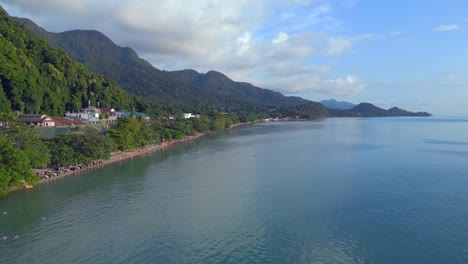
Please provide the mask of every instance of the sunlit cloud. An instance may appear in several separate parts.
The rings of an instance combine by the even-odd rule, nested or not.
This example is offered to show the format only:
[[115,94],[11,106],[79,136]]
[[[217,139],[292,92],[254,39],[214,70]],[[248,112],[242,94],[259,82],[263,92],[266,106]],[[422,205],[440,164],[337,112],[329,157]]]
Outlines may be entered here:
[[457,25],[441,25],[439,26],[438,26],[434,28],[433,27],[433,31],[452,31],[460,29],[461,28]]

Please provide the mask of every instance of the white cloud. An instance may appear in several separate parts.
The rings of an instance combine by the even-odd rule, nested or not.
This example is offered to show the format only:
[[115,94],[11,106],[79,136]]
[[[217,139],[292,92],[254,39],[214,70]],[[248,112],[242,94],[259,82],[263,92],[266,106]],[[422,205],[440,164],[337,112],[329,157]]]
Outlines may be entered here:
[[333,37],[329,38],[327,42],[322,51],[323,54],[328,56],[333,55],[338,55],[347,52],[352,51],[353,48],[353,44],[356,44],[364,42],[368,42],[381,41],[390,39],[394,39],[401,35],[402,32],[396,31],[382,34],[369,33],[351,37]]
[[287,41],[289,36],[285,33],[284,32],[280,32],[272,41],[273,44],[277,44]]
[[249,49],[250,47],[251,33],[249,32],[245,32],[245,33],[237,38],[238,49],[237,50],[237,55],[242,55],[246,53]]
[[342,37],[337,37],[339,38],[330,38],[323,52],[327,55],[335,55],[348,51],[352,50],[352,45],[351,41]]
[[452,31],[460,29],[461,28],[457,25],[441,25],[432,29],[434,30],[432,31]]

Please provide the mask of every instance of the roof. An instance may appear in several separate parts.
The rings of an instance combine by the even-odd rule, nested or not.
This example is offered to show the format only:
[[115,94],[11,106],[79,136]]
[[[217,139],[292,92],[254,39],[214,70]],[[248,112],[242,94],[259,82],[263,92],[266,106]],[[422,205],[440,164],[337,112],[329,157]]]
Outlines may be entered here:
[[102,112],[114,112],[116,111],[112,108],[100,108],[98,109]]
[[86,108],[81,111],[96,112],[100,112],[100,109],[92,106],[90,106]]
[[52,121],[47,115],[43,114],[23,114],[18,117],[18,118],[20,121],[27,122],[37,122]]
[[45,119],[47,116],[44,114],[22,114],[18,117],[21,119]]
[[67,126],[72,124],[77,125],[82,125],[87,123],[80,121],[85,119],[77,118],[67,118],[59,116],[54,116],[49,118],[55,121],[55,125],[58,126]]

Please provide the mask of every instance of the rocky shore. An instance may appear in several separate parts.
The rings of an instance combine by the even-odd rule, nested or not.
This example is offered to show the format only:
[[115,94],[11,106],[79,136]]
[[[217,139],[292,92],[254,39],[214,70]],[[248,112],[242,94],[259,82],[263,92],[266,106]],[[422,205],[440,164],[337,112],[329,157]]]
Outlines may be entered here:
[[[35,185],[45,183],[91,169],[100,168],[113,163],[118,162],[140,156],[148,154],[158,150],[163,150],[168,148],[176,144],[190,141],[198,138],[204,135],[203,133],[199,133],[194,136],[190,136],[183,139],[174,140],[156,145],[152,145],[141,148],[135,149],[131,151],[121,151],[113,152],[110,159],[106,160],[98,160],[90,164],[86,165],[65,166],[55,169],[50,169],[34,170],[34,172],[42,179]],[[15,192],[26,189],[31,189],[33,186],[25,184],[21,189],[15,187],[10,190],[10,193]]]

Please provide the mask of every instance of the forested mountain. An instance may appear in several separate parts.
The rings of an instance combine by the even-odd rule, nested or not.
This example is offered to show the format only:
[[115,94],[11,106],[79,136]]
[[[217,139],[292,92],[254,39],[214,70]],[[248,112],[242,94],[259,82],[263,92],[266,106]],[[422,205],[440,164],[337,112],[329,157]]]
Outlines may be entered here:
[[330,111],[321,104],[316,102],[310,102],[297,106],[280,108],[273,112],[273,116],[282,118],[286,118],[291,117],[291,118],[310,119],[324,118],[333,116]]
[[78,30],[68,31],[61,33],[50,33],[39,27],[31,20],[19,18],[14,18],[22,22],[38,36],[46,40],[51,44],[66,51],[69,56],[85,65],[94,72],[105,75],[118,83],[128,92],[134,95],[141,96],[150,99],[158,99],[164,101],[174,101],[183,104],[198,104],[202,103],[201,98],[207,99],[208,96],[195,88],[170,76],[167,72],[161,71],[155,68],[148,62],[138,57],[135,51],[130,48],[123,48],[118,46],[107,37],[98,31],[88,30]]
[[[179,71],[168,72],[170,75],[182,81],[189,83],[210,94],[215,94],[225,102],[234,101],[242,102],[241,101],[251,102],[253,104],[259,104],[273,107],[278,106],[283,107],[296,106],[307,103],[309,101],[299,97],[287,97],[278,92],[253,86],[252,84],[243,82],[236,82],[230,79],[222,73],[214,71],[210,71],[205,74],[199,73],[194,70],[183,70]],[[232,107],[228,105],[227,107]]]
[[319,102],[327,108],[330,109],[347,110],[351,109],[356,105],[352,103],[344,101],[336,101],[335,99],[332,99],[328,100],[323,100]]
[[218,109],[229,111],[259,111],[274,107],[296,106],[310,101],[297,97],[287,97],[277,92],[256,87],[248,83],[234,82],[224,75],[213,71],[203,74],[197,72],[193,70],[185,70],[172,72],[162,71],[152,66],[146,61],[140,58],[132,49],[119,47],[103,34],[97,31],[74,30],[61,33],[50,33],[39,27],[28,19],[15,18],[22,22],[38,36],[46,40],[52,45],[64,49],[70,57],[81,62],[95,72],[109,77],[117,82],[129,93],[147,98],[174,102],[197,109],[203,106],[212,105]]
[[0,6],[0,112],[15,110],[28,113],[45,113],[53,115],[62,115],[67,110],[81,109],[88,104],[89,99],[93,105],[99,101],[101,106],[130,109],[133,105],[133,99],[121,88],[114,82],[107,78],[94,73],[81,64],[69,58],[63,50],[52,47],[45,41],[37,37],[21,23],[14,21]]

